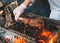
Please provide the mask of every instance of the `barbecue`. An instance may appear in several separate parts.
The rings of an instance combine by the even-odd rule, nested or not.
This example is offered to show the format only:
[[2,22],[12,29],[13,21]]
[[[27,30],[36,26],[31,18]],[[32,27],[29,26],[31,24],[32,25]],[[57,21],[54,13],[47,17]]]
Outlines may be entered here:
[[[21,17],[24,18],[18,22],[15,22],[15,24],[12,25],[11,26],[7,27],[7,29],[6,28],[4,29],[4,28],[1,28],[0,32],[1,31],[0,33],[0,35],[2,35],[2,36],[0,36],[2,39],[1,40],[0,42],[3,43],[4,42],[4,40],[6,41],[4,38],[2,38],[2,36],[4,37],[5,35],[8,35],[8,37],[10,37],[10,38],[8,38],[7,40],[10,40],[10,41],[8,41],[8,43],[10,42],[10,43],[60,43],[60,37],[59,36],[60,36],[60,21],[56,21],[57,20],[49,19],[49,18],[41,17],[41,16],[37,17],[34,16],[34,17]],[[4,36],[3,34],[5,34]],[[9,36],[9,35],[11,35],[11,36]],[[11,36],[13,36],[13,38]],[[8,34],[10,34],[8,35]],[[2,30],[2,31],[1,30]]]

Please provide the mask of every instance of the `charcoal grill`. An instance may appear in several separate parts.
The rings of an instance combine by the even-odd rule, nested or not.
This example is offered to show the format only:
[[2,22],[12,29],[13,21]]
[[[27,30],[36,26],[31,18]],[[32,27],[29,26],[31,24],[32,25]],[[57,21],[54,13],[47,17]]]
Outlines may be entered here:
[[[26,43],[50,43],[48,41],[49,38],[46,37],[41,35],[42,32],[43,32],[43,30],[47,30],[48,33],[47,34],[49,33],[50,34],[51,33],[51,35],[53,35],[54,36],[55,34],[57,34],[57,37],[53,43],[60,43],[60,21],[54,20],[53,19],[50,19],[45,17],[37,16],[37,17],[36,16],[33,16],[33,19],[32,16],[31,17],[29,17],[30,15],[28,15],[27,17],[24,17],[25,20],[23,20],[19,22],[14,25],[10,26],[9,29],[7,31],[9,31],[12,32],[13,35],[18,35],[22,37],[26,40]],[[32,24],[30,24],[30,22],[25,23],[26,20],[30,21],[30,19],[32,19],[32,21],[35,21],[35,22],[32,22]],[[43,28],[40,27],[38,26],[35,26],[36,24],[40,24],[41,25],[42,23],[44,23],[44,26],[42,24]],[[41,20],[40,22],[39,20]],[[34,25],[32,26],[32,24]],[[5,29],[2,29],[5,30]],[[44,21],[42,22],[42,21]],[[36,23],[36,22],[38,22]],[[37,21],[36,20],[37,20]],[[49,31],[49,32],[48,32]],[[1,32],[0,32],[1,33]],[[50,32],[50,33],[49,33]],[[9,34],[9,33],[8,33]],[[40,41],[39,41],[40,40]],[[44,42],[45,41],[45,42]]]

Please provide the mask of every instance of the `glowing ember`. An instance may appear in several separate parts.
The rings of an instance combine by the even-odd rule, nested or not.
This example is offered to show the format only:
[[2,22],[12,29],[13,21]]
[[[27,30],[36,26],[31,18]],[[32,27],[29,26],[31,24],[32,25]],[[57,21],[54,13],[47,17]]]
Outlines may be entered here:
[[16,40],[14,40],[14,43],[26,43],[24,39],[18,36],[16,36]]
[[44,40],[38,40],[38,42],[42,43],[46,43],[45,42]]
[[43,38],[43,40],[38,40],[38,42],[43,43],[55,43],[56,42],[57,34],[58,33],[51,33],[51,32],[47,30],[43,30],[41,34],[39,35],[46,37],[47,38],[46,42]]
[[46,30],[44,30],[41,34],[41,35],[46,37],[49,38],[49,37],[51,34],[52,33]]

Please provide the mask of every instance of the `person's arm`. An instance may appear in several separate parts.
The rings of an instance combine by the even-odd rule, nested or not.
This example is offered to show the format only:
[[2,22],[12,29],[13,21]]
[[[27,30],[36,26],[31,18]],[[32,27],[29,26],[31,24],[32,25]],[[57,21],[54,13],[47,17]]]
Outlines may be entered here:
[[31,1],[32,0],[25,0],[23,3],[16,8],[15,8],[13,12],[15,17],[16,22],[17,21],[19,17],[24,11],[27,7]]
[[25,4],[26,6],[30,5],[29,6],[35,2],[35,0],[26,0],[22,3]]
[[27,7],[28,5],[31,1],[32,0],[26,0],[22,3],[25,4]]

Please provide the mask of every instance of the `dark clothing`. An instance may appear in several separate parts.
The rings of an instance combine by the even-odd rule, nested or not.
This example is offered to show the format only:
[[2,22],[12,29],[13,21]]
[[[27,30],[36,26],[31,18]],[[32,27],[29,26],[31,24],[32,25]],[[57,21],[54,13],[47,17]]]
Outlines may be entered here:
[[25,12],[29,13],[33,12],[32,13],[42,16],[49,17],[50,11],[50,7],[48,1],[49,0],[36,0],[33,4],[33,5],[28,7]]

